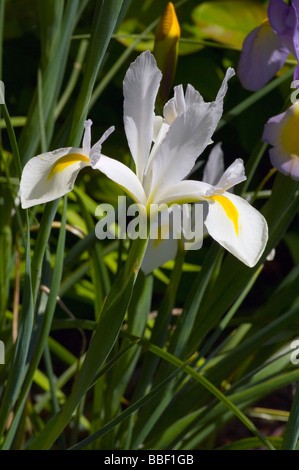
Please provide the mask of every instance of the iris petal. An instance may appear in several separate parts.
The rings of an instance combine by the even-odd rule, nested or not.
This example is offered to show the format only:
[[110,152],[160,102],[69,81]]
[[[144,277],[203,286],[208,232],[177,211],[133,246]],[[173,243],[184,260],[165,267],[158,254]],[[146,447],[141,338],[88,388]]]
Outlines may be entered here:
[[265,248],[268,238],[268,229],[266,221],[262,215],[245,200],[238,196],[225,192],[222,197],[228,199],[234,208],[234,214],[238,213],[238,232],[236,229],[231,217],[229,217],[221,201],[215,199],[210,203],[208,213],[205,224],[210,235],[221,245],[246,265],[252,268],[257,263]]
[[292,0],[292,5],[288,6],[283,0],[270,0],[268,8],[268,15],[270,23],[273,29],[294,56],[298,58],[299,48],[299,31],[298,27],[299,19],[299,5],[297,0]]
[[77,176],[80,170],[85,167],[90,165],[89,160],[80,148],[64,148],[52,152],[48,152],[35,157],[31,158],[24,168],[20,185],[21,199],[23,208],[27,208],[39,204],[45,203],[56,199],[62,196],[72,190]]
[[251,91],[256,91],[263,87],[278,72],[285,62],[289,54],[287,47],[283,43],[281,39],[274,33],[268,22],[256,28],[245,38],[238,66],[238,76],[243,87]]
[[298,133],[299,119],[299,103],[295,103],[285,112],[271,118],[265,126],[262,139],[263,141],[268,143],[273,146],[269,153],[272,165],[280,171],[280,172],[297,180],[299,179],[299,137]]
[[223,111],[223,101],[228,87],[227,82],[234,74],[234,70],[229,68],[220,88],[215,101],[210,103],[203,102],[198,106],[191,106],[184,112],[176,117],[170,127],[153,161],[152,167],[153,171],[152,176],[151,197],[155,197],[154,195],[161,189],[179,182],[188,175],[194,165],[197,158],[208,145],[220,119]]
[[157,67],[156,62],[152,54],[148,50],[139,56],[133,64],[129,67],[124,80],[124,122],[126,134],[131,153],[136,165],[136,172],[140,181],[142,181],[144,171],[146,167],[153,138],[154,110],[154,105],[162,75]]

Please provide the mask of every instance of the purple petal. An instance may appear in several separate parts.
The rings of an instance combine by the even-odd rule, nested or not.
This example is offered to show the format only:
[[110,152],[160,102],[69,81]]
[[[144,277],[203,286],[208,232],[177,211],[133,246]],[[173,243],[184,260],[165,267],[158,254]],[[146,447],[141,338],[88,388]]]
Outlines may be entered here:
[[284,112],[271,118],[268,121],[264,127],[264,133],[263,131],[262,141],[267,143],[273,146],[277,146],[280,145],[281,131],[286,116],[286,112]]
[[295,155],[290,156],[288,153],[284,152],[281,147],[273,147],[269,152],[270,160],[272,165],[279,171],[284,175],[289,176],[295,180],[299,180],[299,157]]
[[262,140],[274,146],[269,153],[272,165],[282,173],[296,180],[299,180],[299,143],[297,130],[299,125],[299,104],[295,103],[286,110],[285,112],[271,118],[265,126]]
[[288,6],[283,0],[270,0],[268,8],[268,15],[270,23],[273,29],[276,33],[281,39],[288,48],[290,52],[295,56],[293,57],[299,58],[299,4],[298,0],[293,0],[292,5]]
[[[299,64],[298,64],[295,69],[294,71],[294,75],[293,76],[294,80],[295,80],[299,81]],[[296,88],[298,88],[298,85],[296,85]]]
[[289,51],[279,38],[273,31],[268,22],[254,29],[244,40],[238,68],[238,76],[243,87],[251,91],[256,91],[263,87],[278,71],[283,65],[289,55]]
[[299,180],[299,159],[298,157],[294,157],[292,161],[293,165],[292,163],[291,173],[290,175],[292,178],[293,179],[297,181]]

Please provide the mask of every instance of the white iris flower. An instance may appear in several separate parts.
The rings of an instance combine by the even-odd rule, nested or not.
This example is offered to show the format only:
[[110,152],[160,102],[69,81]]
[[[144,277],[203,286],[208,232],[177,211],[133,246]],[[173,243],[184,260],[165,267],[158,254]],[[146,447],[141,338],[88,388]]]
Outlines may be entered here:
[[23,208],[55,199],[65,194],[72,189],[78,173],[86,165],[99,170],[120,186],[136,203],[144,206],[149,214],[151,204],[181,204],[206,200],[209,204],[209,210],[205,221],[205,225],[210,235],[219,243],[244,263],[251,267],[255,265],[264,251],[268,236],[267,224],[263,216],[246,201],[227,191],[232,187],[245,179],[243,161],[238,159],[226,170],[216,185],[185,179],[192,169],[198,157],[209,143],[223,112],[223,100],[227,90],[227,82],[234,74],[234,70],[229,68],[215,100],[211,102],[205,102],[202,97],[192,86],[188,85],[185,94],[181,85],[174,88],[174,97],[164,106],[163,117],[154,116],[155,103],[162,75],[152,54],[146,50],[129,67],[124,80],[124,126],[130,150],[135,163],[136,173],[120,162],[101,154],[102,143],[115,128],[109,128],[98,142],[91,148],[90,120],[85,122],[85,132],[82,148],[66,148],[43,154],[31,159],[24,168],[21,183],[21,199]]
[[213,185],[203,182],[184,179],[192,169],[196,160],[209,143],[223,112],[223,100],[227,90],[227,82],[234,74],[234,69],[228,69],[215,101],[207,103],[192,86],[188,85],[184,96],[182,85],[174,88],[174,96],[164,107],[163,118],[155,116],[154,111],[155,102],[161,79],[161,74],[151,53],[147,51],[139,56],[129,68],[124,79],[124,122],[126,134],[131,153],[135,163],[136,173],[120,162],[105,156],[101,157],[95,166],[126,191],[137,204],[143,204],[149,212],[150,204],[180,204],[206,200],[209,204],[209,210],[205,221],[205,225],[210,235],[220,244],[244,263],[251,267],[257,263],[264,250],[268,237],[268,228],[265,218],[245,200],[227,191],[245,179],[243,160],[238,159],[227,169],[217,183]]

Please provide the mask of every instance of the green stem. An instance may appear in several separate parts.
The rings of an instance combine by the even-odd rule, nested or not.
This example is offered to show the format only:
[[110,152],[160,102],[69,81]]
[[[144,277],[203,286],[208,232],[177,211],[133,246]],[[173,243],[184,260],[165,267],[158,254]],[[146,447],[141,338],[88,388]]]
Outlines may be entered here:
[[[173,271],[172,271],[171,276],[163,301],[161,302],[151,338],[151,342],[156,345],[162,347],[167,336],[168,330],[168,326],[171,316],[171,311],[173,307],[177,293],[178,288],[181,277],[185,254],[182,250],[178,250]],[[159,359],[151,354],[148,354],[145,358],[141,375],[139,379],[137,387],[134,393],[133,400],[134,401],[142,396],[151,382],[153,376]]]
[[257,188],[252,197],[250,201],[251,204],[253,205],[253,204],[258,196],[258,195],[268,181],[277,171],[277,169],[276,168],[272,168],[263,179]]

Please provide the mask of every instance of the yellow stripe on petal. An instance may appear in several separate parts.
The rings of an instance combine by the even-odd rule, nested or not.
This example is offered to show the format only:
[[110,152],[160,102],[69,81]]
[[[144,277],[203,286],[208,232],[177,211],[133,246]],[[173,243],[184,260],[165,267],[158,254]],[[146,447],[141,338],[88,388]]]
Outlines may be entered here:
[[234,226],[237,236],[239,235],[239,214],[236,208],[232,202],[227,198],[225,196],[219,195],[215,195],[213,196],[205,198],[214,200],[220,204],[224,210],[228,218],[233,222]]
[[89,158],[86,156],[81,154],[73,153],[72,154],[68,154],[58,159],[53,166],[50,172],[49,173],[47,180],[49,181],[54,175],[61,172],[66,168],[75,163],[80,162],[84,162],[89,163]]

